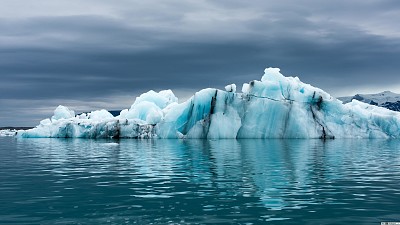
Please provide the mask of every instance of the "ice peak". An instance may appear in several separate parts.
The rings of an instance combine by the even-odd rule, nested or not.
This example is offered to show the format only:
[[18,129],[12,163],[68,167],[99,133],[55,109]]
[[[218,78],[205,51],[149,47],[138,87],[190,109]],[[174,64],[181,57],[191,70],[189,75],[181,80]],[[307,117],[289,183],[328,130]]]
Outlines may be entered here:
[[264,74],[261,79],[261,81],[272,80],[280,80],[285,78],[280,72],[280,68],[277,68],[269,67],[264,70]]
[[54,114],[52,117],[52,120],[67,119],[74,117],[75,117],[75,112],[72,110],[68,109],[68,107],[60,105],[55,109]]

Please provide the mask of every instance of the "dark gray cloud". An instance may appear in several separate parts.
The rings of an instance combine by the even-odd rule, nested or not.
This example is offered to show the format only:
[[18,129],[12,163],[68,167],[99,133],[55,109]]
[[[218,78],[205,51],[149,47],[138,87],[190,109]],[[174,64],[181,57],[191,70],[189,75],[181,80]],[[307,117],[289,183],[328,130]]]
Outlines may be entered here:
[[40,118],[48,117],[58,104],[65,104],[78,111],[106,108],[111,109],[128,108],[138,94],[148,90],[172,89],[183,99],[201,88],[212,87],[220,88],[229,83],[241,83],[260,78],[265,67],[280,67],[284,75],[298,76],[304,81],[326,90],[336,96],[358,92],[386,90],[400,91],[395,85],[399,83],[400,31],[396,23],[400,16],[400,6],[398,1],[339,1],[322,3],[315,0],[304,0],[295,5],[288,1],[253,1],[249,3],[242,1],[189,1],[182,3],[175,1],[164,2],[156,1],[121,1],[110,3],[106,1],[44,1],[33,1],[5,1],[0,11],[0,117],[0,126],[13,125],[35,125]]

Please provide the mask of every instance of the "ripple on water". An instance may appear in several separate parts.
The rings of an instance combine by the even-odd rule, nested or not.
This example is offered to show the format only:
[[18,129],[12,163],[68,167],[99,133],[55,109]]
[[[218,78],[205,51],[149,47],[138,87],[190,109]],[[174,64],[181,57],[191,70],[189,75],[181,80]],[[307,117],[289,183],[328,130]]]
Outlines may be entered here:
[[91,224],[104,223],[127,224],[183,224],[215,224],[219,223],[258,224],[265,222],[276,224],[313,224],[378,223],[382,221],[399,221],[400,215],[397,209],[400,195],[400,142],[395,140],[214,140],[102,140],[28,139],[0,138],[0,223],[5,224],[41,223],[46,224],[68,224],[72,223]]

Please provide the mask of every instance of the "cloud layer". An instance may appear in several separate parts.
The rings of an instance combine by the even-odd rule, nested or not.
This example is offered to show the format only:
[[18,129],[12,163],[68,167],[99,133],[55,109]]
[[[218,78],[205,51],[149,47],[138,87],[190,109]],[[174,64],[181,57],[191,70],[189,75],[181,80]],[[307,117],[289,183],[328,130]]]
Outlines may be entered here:
[[301,80],[322,88],[337,96],[359,92],[372,92],[384,90],[400,91],[399,84],[400,30],[396,22],[400,20],[400,2],[393,0],[364,0],[324,2],[315,0],[289,1],[190,1],[109,1],[95,0],[77,1],[23,0],[4,0],[0,9],[0,107],[0,126],[13,125],[36,125],[41,118],[48,117],[58,104],[65,104],[78,111],[84,111],[102,108],[113,109],[128,108],[135,96],[150,89],[158,90],[170,88],[184,98],[199,89],[206,87],[220,88],[229,83],[241,83],[260,78],[265,67],[280,67],[285,75],[299,76]]

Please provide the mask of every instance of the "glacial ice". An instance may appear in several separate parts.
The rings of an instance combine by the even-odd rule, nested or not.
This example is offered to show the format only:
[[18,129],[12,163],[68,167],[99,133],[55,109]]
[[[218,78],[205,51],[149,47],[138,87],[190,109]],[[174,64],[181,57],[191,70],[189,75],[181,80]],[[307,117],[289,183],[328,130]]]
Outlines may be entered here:
[[38,137],[79,138],[320,138],[324,139],[333,138],[400,138],[400,113],[354,100],[346,104],[341,102],[322,90],[302,82],[296,77],[286,77],[281,74],[279,68],[267,68],[260,81],[255,80],[242,85],[242,93],[236,93],[236,84],[226,85],[225,91],[211,88],[204,89],[196,93],[187,101],[180,103],[171,90],[167,90],[158,92],[150,91],[139,96],[129,109],[122,110],[119,116],[115,117],[105,110],[94,111],[90,113],[77,115],[71,110],[64,106],[58,106],[51,119],[45,119],[35,128],[24,131],[18,131],[17,137],[28,138]]
[[225,90],[228,92],[236,92],[236,84],[232,84],[225,86]]
[[12,129],[1,129],[0,132],[0,137],[9,136],[15,136],[15,135],[17,131],[18,130]]

